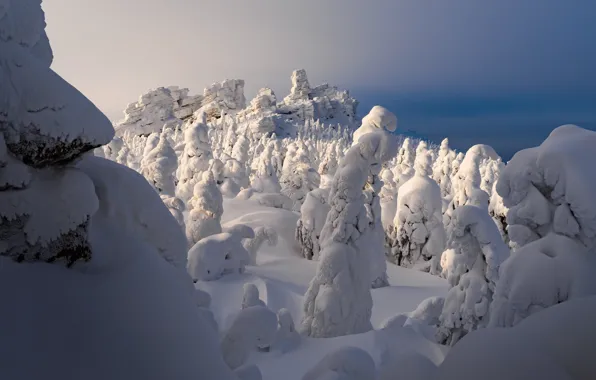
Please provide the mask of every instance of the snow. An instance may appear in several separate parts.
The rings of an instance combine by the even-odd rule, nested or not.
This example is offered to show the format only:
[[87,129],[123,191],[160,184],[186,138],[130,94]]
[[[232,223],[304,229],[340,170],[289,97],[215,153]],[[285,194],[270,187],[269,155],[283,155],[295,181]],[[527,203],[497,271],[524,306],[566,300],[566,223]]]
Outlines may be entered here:
[[158,194],[144,178],[137,172],[108,160],[97,157],[87,157],[76,166],[88,176],[93,182],[99,202],[100,212],[113,219],[115,224],[132,236],[140,238],[156,249],[167,261],[180,268],[186,268],[186,261],[187,243],[179,224],[163,204]]
[[596,378],[596,364],[593,359],[594,351],[595,330],[592,328],[594,315],[596,315],[596,297],[592,296],[568,301],[539,312],[512,328],[482,329],[469,334],[449,352],[434,378],[438,380],[456,380],[482,377],[487,380],[557,379],[566,380],[586,380]]

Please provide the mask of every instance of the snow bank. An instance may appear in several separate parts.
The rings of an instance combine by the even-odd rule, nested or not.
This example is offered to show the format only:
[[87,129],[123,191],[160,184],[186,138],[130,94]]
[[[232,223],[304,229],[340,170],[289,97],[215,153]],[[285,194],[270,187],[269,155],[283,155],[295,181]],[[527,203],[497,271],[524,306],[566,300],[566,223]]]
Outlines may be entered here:
[[596,334],[592,327],[594,314],[596,316],[596,296],[567,301],[542,311],[524,320],[518,325],[510,329],[494,328],[482,329],[469,334],[454,347],[438,369],[436,380],[455,380],[476,378],[480,376],[487,380],[565,379],[584,380],[596,378],[596,364],[593,359],[596,352],[594,345]]

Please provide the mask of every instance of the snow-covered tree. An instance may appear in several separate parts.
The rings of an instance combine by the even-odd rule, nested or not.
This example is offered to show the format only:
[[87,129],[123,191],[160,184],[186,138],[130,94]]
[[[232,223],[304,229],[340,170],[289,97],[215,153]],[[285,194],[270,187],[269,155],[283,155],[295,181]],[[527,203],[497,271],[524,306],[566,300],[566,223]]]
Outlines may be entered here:
[[301,337],[295,327],[294,320],[290,312],[287,309],[283,308],[277,312],[278,322],[278,328],[274,347],[284,353],[286,353],[296,348],[300,343]]
[[143,175],[154,187],[159,194],[174,196],[175,192],[175,183],[174,172],[177,166],[177,158],[173,149],[170,145],[166,135],[162,133],[156,146],[144,157],[144,161],[140,171]]
[[501,279],[497,285],[494,302],[491,308],[491,326],[512,326],[535,312],[570,299],[596,293],[594,282],[590,280],[596,268],[593,252],[596,246],[596,204],[592,201],[596,188],[596,168],[593,164],[596,159],[596,132],[586,130],[573,125],[565,125],[555,129],[539,147],[523,150],[515,154],[500,175],[496,189],[508,209],[507,218],[509,236],[516,250],[501,268]]
[[397,200],[398,204],[394,222],[394,230],[391,236],[392,243],[390,255],[388,259],[398,265],[406,267],[416,267],[434,274],[439,274],[440,257],[445,247],[446,239],[445,232],[442,221],[442,202],[440,189],[437,183],[429,177],[432,173],[431,164],[431,158],[428,152],[422,152],[416,158],[415,166],[416,172],[414,176],[404,184],[400,188]]
[[223,197],[215,181],[211,171],[205,171],[202,175],[202,180],[195,185],[193,196],[188,203],[189,213],[186,225],[186,233],[190,248],[201,239],[212,235],[222,233],[221,222],[221,218],[223,214]]
[[242,309],[244,309],[255,306],[259,306],[266,307],[266,305],[260,298],[259,291],[255,284],[251,283],[246,283],[243,287],[243,292]]
[[315,337],[329,337],[366,332],[372,328],[370,320],[372,309],[370,259],[368,248],[369,239],[362,239],[370,225],[362,191],[367,182],[372,166],[380,166],[391,157],[395,155],[396,145],[394,139],[384,130],[378,128],[373,132],[367,133],[359,137],[359,142],[348,150],[340,164],[333,181],[329,197],[331,209],[328,214],[321,236],[321,251],[317,271],[304,297],[304,318],[302,322],[302,329],[305,334]]
[[249,177],[247,172],[247,168],[243,163],[232,158],[226,160],[223,166],[223,182],[220,187],[221,192],[225,197],[232,198],[236,196],[242,189],[249,187]]
[[195,185],[202,179],[202,173],[206,171],[209,167],[210,160],[213,158],[209,141],[206,123],[206,115],[203,113],[193,124],[188,126],[184,133],[184,150],[182,154],[176,176],[178,180],[176,195],[183,200],[186,201],[192,196]]
[[398,189],[402,185],[414,175],[415,150],[412,145],[410,138],[405,138],[399,150],[397,158],[396,166],[394,169],[394,180]]
[[257,265],[257,258],[258,252],[262,246],[266,242],[271,247],[275,247],[278,242],[278,235],[276,231],[272,228],[268,226],[261,226],[254,229],[254,233],[255,237],[251,239],[246,239],[242,244],[249,253],[250,257],[250,265]]
[[317,259],[320,251],[320,235],[326,220],[327,215],[330,209],[327,199],[330,190],[318,188],[308,193],[305,200],[300,209],[300,218],[297,223],[296,234],[296,240],[300,243],[303,257],[309,260]]
[[[216,332],[198,314],[192,284],[180,269],[185,263],[183,233],[154,190],[141,175],[114,162],[85,153],[109,142],[115,134],[111,123],[89,100],[50,69],[52,52],[45,30],[44,16],[39,0],[3,0],[0,6],[0,177],[0,268],[0,297],[6,312],[0,315],[3,354],[0,358],[2,377],[7,379],[72,378],[81,376],[89,380],[117,378],[207,378],[229,380],[235,378],[219,354]],[[159,251],[163,231],[169,235],[170,251]],[[166,334],[157,327],[168,325]],[[147,329],[155,330],[152,334],[146,335]],[[86,339],[80,339],[82,329]],[[154,347],[169,347],[165,351]]]
[[451,188],[452,164],[457,154],[449,148],[449,143],[447,138],[444,138],[441,143],[438,156],[433,166],[433,178],[441,188],[441,194],[444,198],[450,196],[451,192]]
[[480,327],[485,327],[489,319],[489,306],[492,301],[495,288],[499,278],[499,269],[501,265],[509,256],[509,250],[503,241],[497,227],[488,213],[488,196],[484,191],[477,189],[470,196],[470,204],[458,207],[453,213],[450,227],[447,249],[442,255],[441,262],[443,273],[451,287],[444,304],[437,336],[438,341],[446,344],[453,345],[466,334]]
[[274,164],[274,153],[275,145],[273,142],[269,142],[264,149],[257,161],[253,179],[251,185],[256,191],[266,193],[279,193],[281,189]]
[[183,201],[178,198],[165,195],[162,195],[162,200],[172,215],[176,220],[183,230],[185,230],[185,222],[183,213],[185,210],[185,205]]

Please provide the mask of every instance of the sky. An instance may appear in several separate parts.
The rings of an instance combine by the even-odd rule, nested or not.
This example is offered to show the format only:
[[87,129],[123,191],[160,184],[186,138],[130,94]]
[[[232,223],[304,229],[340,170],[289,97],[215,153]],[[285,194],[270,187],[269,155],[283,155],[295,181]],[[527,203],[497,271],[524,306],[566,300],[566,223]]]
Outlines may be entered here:
[[327,82],[349,90],[361,103],[358,114],[363,115],[374,104],[383,104],[399,116],[401,131],[437,141],[448,136],[456,148],[465,149],[474,143],[489,143],[506,157],[516,150],[540,142],[557,124],[574,123],[596,130],[596,22],[596,0],[318,0],[44,0],[47,30],[55,55],[53,69],[80,90],[114,121],[122,118],[122,110],[148,89],[172,85],[190,88],[192,93],[201,93],[204,87],[227,78],[245,79],[248,100],[262,87],[272,87],[280,98],[289,92],[291,70],[305,68],[312,85]]

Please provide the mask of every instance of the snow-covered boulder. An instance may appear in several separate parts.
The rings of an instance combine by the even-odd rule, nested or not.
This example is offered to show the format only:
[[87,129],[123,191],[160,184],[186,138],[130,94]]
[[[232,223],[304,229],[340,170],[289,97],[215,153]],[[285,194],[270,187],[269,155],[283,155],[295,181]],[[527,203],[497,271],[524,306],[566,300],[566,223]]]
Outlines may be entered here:
[[303,376],[302,380],[325,380],[330,379],[353,380],[368,380],[375,379],[377,375],[374,361],[370,355],[365,351],[359,348],[353,347],[344,347],[327,355],[314,367]]
[[245,363],[251,350],[268,350],[275,341],[277,329],[277,316],[274,312],[267,308],[262,306],[252,306],[240,311],[229,329],[225,333],[221,345],[223,358],[230,368],[237,369]]

